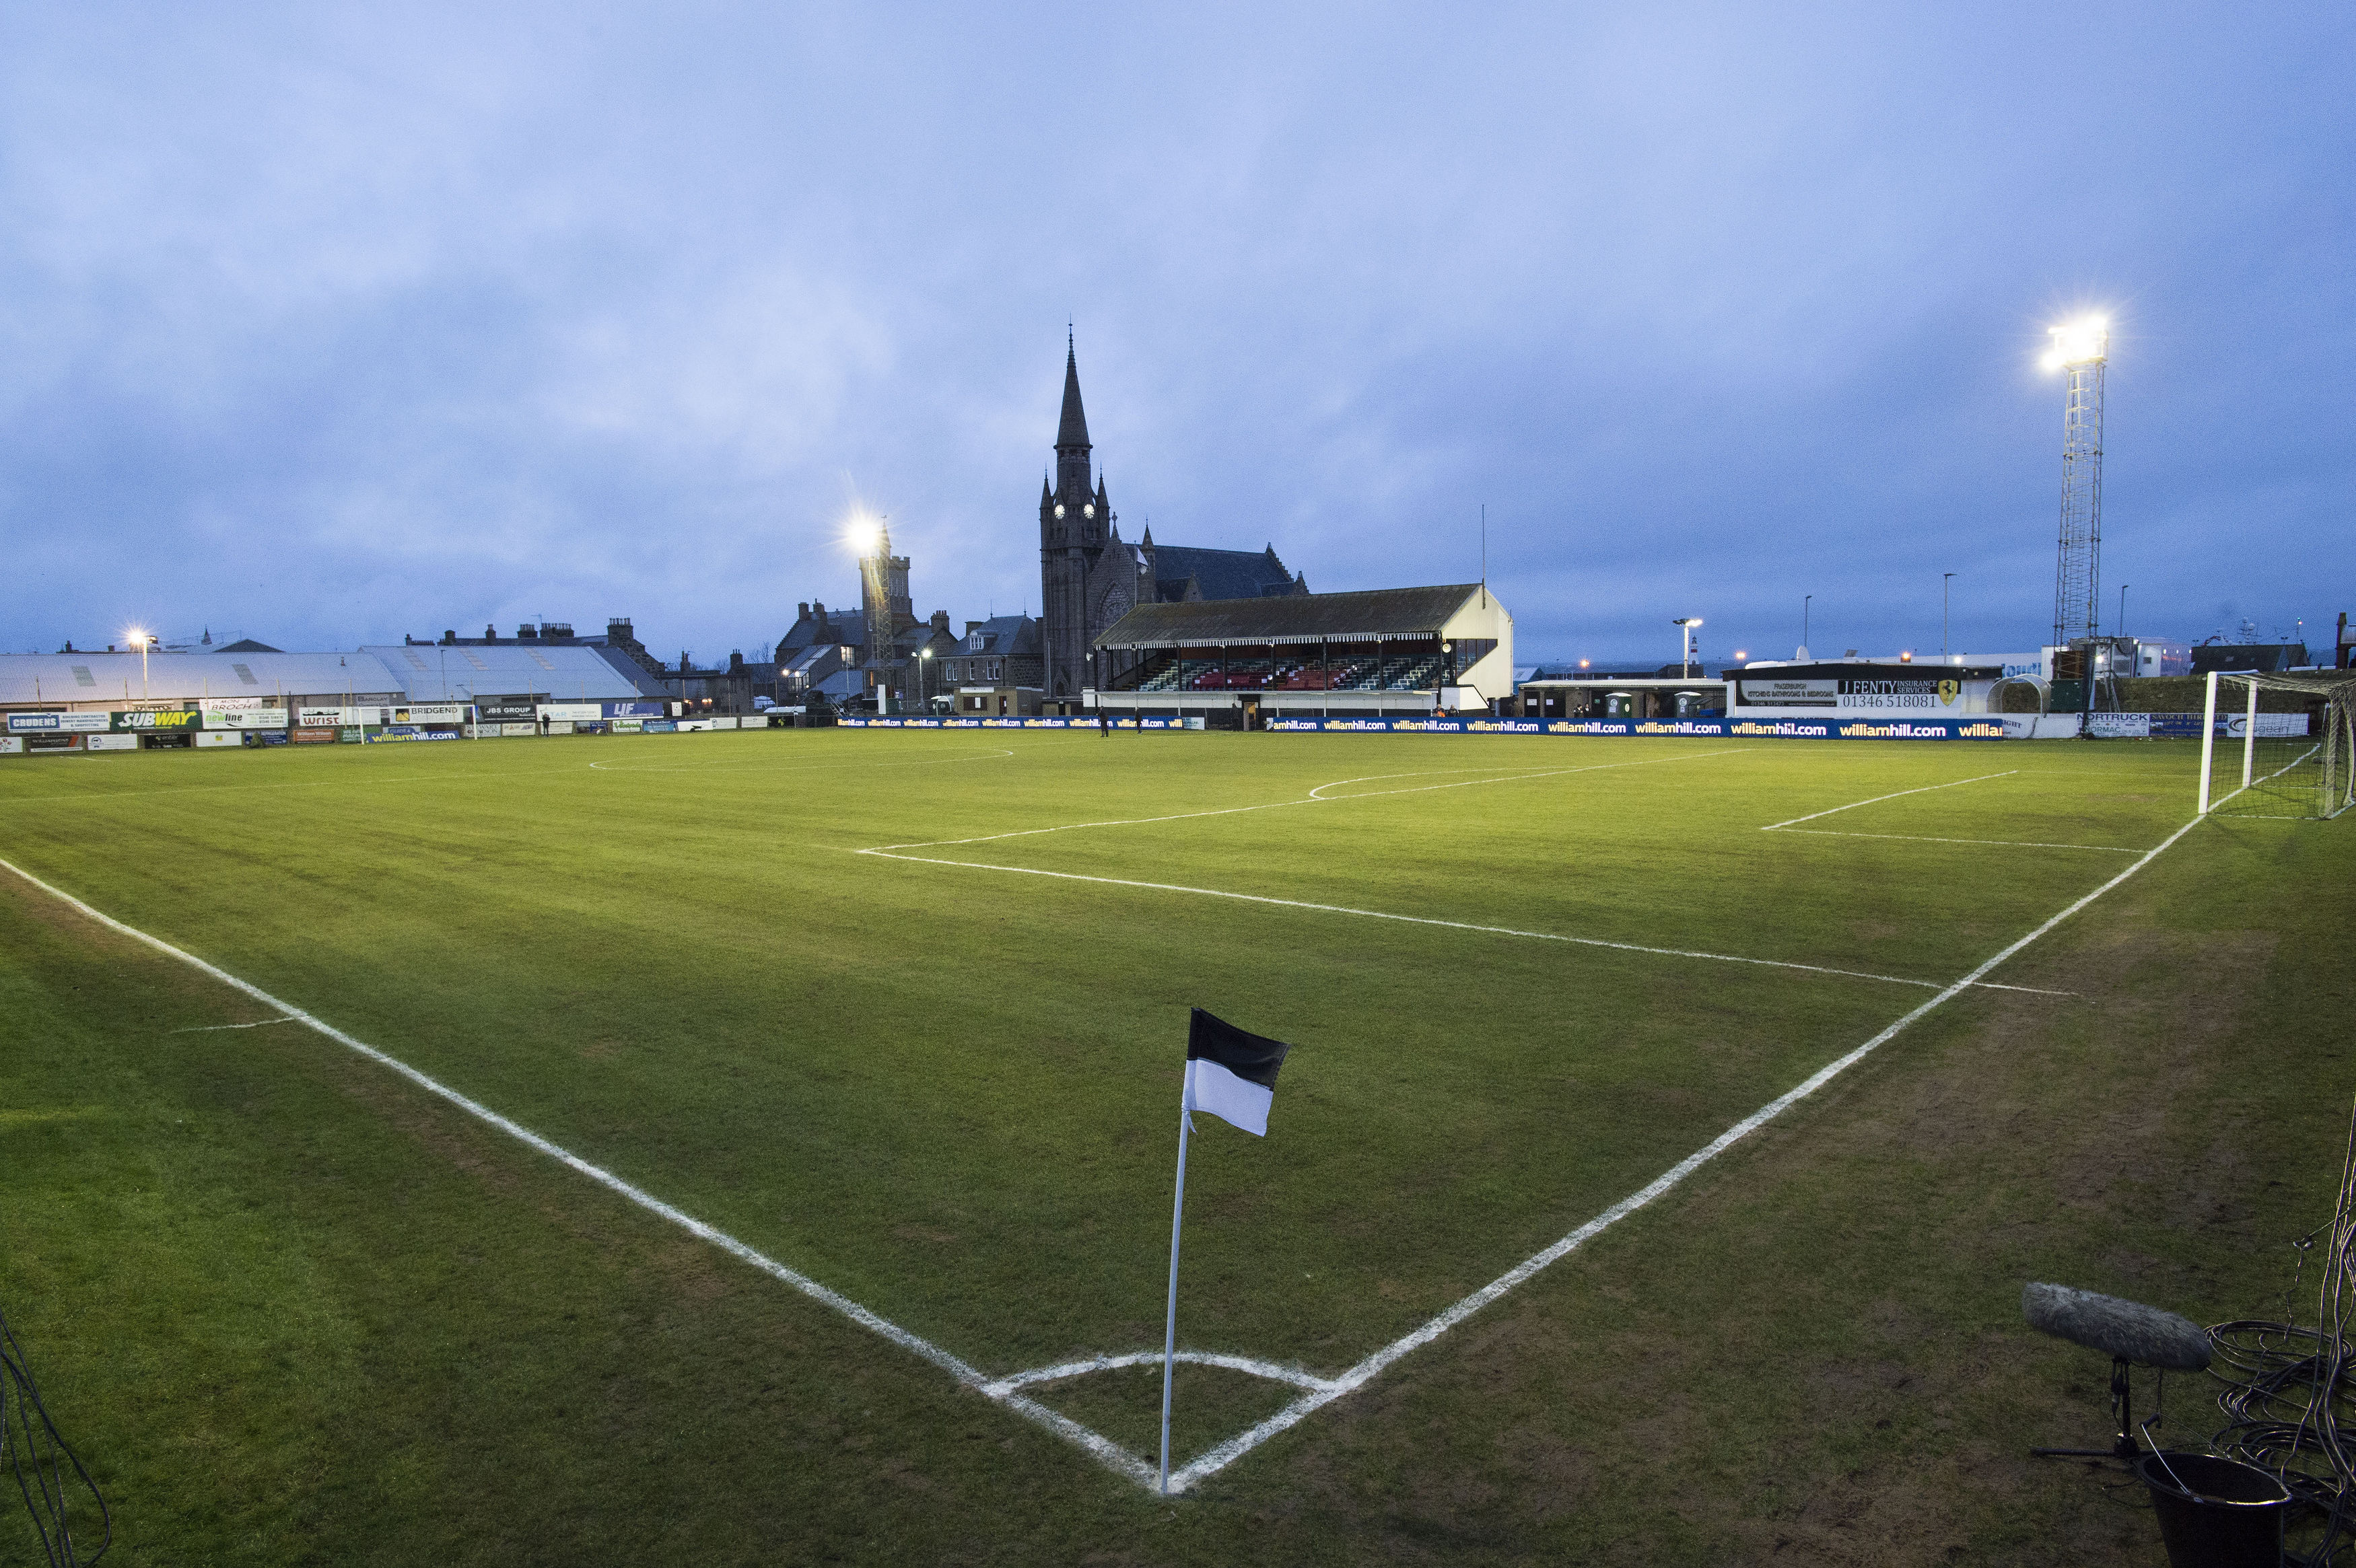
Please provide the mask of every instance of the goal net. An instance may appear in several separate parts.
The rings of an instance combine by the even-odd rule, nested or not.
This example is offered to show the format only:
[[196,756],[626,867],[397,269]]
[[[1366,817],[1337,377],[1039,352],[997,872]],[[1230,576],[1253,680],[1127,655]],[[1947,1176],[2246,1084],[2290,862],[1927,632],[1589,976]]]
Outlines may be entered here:
[[2351,778],[2351,763],[2356,763],[2356,681],[2322,677],[2211,672],[2207,679],[2199,808],[2207,815],[2328,819],[2356,804],[2356,778]]

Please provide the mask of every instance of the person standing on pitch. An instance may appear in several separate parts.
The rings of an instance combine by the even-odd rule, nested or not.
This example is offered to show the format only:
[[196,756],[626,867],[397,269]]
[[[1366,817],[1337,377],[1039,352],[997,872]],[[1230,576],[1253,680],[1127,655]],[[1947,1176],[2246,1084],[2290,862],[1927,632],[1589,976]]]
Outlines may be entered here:
[[1100,737],[1109,738],[1109,711],[1099,699],[1098,709]]

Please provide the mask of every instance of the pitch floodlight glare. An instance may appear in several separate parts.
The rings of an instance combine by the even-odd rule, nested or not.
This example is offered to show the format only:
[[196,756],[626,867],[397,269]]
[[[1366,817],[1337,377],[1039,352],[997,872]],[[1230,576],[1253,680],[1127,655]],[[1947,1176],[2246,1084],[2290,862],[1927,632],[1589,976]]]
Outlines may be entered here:
[[2107,321],[2105,317],[2095,315],[2048,329],[2054,343],[2041,362],[2048,370],[2100,360],[2106,357],[2107,338]]
[[880,531],[874,523],[862,516],[852,519],[845,533],[845,541],[853,550],[862,555],[873,553],[880,544]]

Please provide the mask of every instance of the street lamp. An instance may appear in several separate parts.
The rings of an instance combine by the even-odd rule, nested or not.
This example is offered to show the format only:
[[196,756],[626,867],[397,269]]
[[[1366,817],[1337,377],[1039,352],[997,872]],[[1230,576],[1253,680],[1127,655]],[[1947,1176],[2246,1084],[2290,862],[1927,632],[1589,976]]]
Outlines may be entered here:
[[918,695],[919,699],[918,709],[920,713],[928,712],[926,673],[929,662],[934,656],[934,649],[928,645],[919,650],[918,658],[919,688]]
[[1672,623],[1682,627],[1682,675],[1684,678],[1693,678],[1695,656],[1695,630],[1704,624],[1701,617],[1674,617]]
[[1804,658],[1809,656],[1809,621],[1813,594],[1804,595],[1804,619],[1803,636],[1798,656]]
[[143,700],[150,699],[148,655],[155,640],[154,635],[139,628],[133,628],[126,635],[126,639],[139,645],[142,656],[143,685]]

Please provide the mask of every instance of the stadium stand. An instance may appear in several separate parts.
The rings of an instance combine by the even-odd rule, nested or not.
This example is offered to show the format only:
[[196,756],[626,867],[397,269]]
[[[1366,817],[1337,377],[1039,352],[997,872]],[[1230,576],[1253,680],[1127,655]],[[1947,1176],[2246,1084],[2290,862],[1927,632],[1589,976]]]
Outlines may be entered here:
[[1463,584],[1324,594],[1296,593],[1230,600],[1137,605],[1095,642],[1093,701],[1119,714],[1203,717],[1208,721],[1252,727],[1279,717],[1346,717],[1489,707],[1512,696],[1512,617],[1483,584]]

